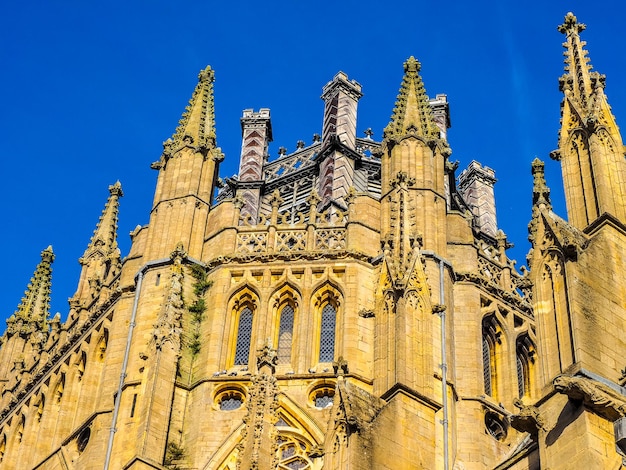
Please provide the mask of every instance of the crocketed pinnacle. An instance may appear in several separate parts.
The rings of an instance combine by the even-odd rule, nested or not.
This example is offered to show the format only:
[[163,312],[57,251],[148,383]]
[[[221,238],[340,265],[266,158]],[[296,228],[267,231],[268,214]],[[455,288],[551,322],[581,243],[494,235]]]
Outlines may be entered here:
[[83,264],[96,253],[100,253],[103,257],[107,257],[112,253],[116,253],[118,248],[116,243],[118,221],[119,203],[119,199],[123,194],[121,183],[118,181],[113,185],[109,186],[109,192],[110,194],[89,244],[80,261]]
[[565,68],[566,74],[560,78],[560,85],[561,91],[565,92],[577,105],[581,112],[587,111],[589,107],[593,105],[593,95],[597,89],[602,89],[604,86],[605,77],[596,72],[591,72],[592,67],[587,56],[588,52],[584,48],[586,42],[580,39],[579,33],[586,29],[586,25],[578,22],[576,17],[573,13],[569,12],[565,17],[564,23],[558,26],[558,30],[566,36],[566,41],[562,44],[566,50],[564,53],[565,59]]
[[532,163],[533,187],[533,205],[537,206],[543,203],[549,209],[551,209],[550,193],[550,189],[547,185],[545,178],[544,167],[544,162],[535,157]]
[[404,64],[404,75],[392,115],[391,120],[385,130],[385,138],[399,138],[408,133],[412,133],[428,139],[439,137],[439,130],[434,123],[432,112],[424,86],[419,73],[421,66],[418,60],[411,56]]
[[189,146],[206,149],[215,146],[215,136],[214,99],[213,92],[214,72],[209,65],[197,75],[199,80],[188,105],[173,136],[164,143],[164,156],[170,156],[182,147]]
[[14,314],[7,321],[8,328],[7,331],[10,334],[18,333],[24,335],[40,330],[44,331],[49,314],[51,283],[51,265],[54,260],[54,255],[51,245],[41,253],[41,261],[38,265],[32,277],[22,300]]
[[578,228],[584,228],[605,213],[609,214],[622,221],[626,221],[626,164],[622,137],[604,91],[606,77],[592,70],[583,42],[578,34],[586,28],[572,13],[568,13],[563,24],[557,28],[566,36],[565,47],[565,73],[559,80],[560,88],[564,95],[561,110],[561,128],[559,132],[559,149],[550,155],[562,163],[569,222]]

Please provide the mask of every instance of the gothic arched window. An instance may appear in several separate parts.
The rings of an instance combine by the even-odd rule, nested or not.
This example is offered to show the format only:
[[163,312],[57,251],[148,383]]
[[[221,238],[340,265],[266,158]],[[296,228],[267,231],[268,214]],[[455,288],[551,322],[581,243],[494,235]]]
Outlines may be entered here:
[[328,303],[323,308],[321,314],[320,340],[319,347],[319,362],[330,362],[334,360],[335,344],[336,310],[334,306]]
[[234,359],[234,365],[244,365],[248,364],[250,352],[250,346],[252,334],[252,329],[253,317],[252,310],[246,306],[239,314],[235,354]]
[[492,395],[492,347],[490,343],[489,339],[483,336],[482,343],[483,374],[484,387],[484,391],[486,395]]
[[528,335],[524,334],[517,339],[516,350],[516,366],[517,372],[518,394],[520,398],[530,395],[531,391],[532,376],[531,369],[535,359],[535,350],[534,345]]
[[280,315],[279,330],[277,353],[278,360],[278,364],[289,364],[291,361],[291,355],[293,334],[294,318],[294,308],[290,305],[286,305],[281,311]]
[[482,354],[483,370],[484,390],[485,394],[490,396],[495,397],[497,389],[496,385],[497,375],[497,353],[496,349],[501,342],[501,328],[493,314],[484,318],[482,324]]
[[527,365],[519,353],[516,356],[516,366],[518,386],[518,393],[519,399],[526,395],[527,389],[526,385],[527,383],[528,372]]

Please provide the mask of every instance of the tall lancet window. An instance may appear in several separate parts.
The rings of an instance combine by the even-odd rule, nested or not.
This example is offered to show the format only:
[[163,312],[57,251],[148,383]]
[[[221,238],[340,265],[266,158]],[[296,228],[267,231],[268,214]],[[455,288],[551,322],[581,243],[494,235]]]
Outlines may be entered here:
[[483,371],[484,390],[486,395],[492,396],[492,369],[491,364],[492,348],[487,338],[483,337],[482,344]]
[[249,307],[245,307],[241,312],[239,316],[235,354],[234,361],[234,365],[244,365],[248,364],[250,352],[250,347],[252,332],[253,315],[251,310]]
[[497,393],[497,382],[498,365],[497,360],[498,354],[497,350],[501,342],[501,337],[502,333],[501,328],[493,314],[484,318],[482,324],[482,348],[483,370],[484,388],[485,394],[490,396],[495,397]]
[[280,314],[279,332],[277,354],[279,364],[289,364],[291,361],[291,355],[293,334],[294,318],[294,308],[290,305],[286,305],[282,310]]
[[335,343],[336,309],[330,304],[326,304],[322,310],[321,319],[320,339],[319,356],[319,362],[330,362],[334,360]]
[[531,387],[533,378],[532,375],[532,368],[535,361],[535,351],[534,344],[527,334],[523,334],[517,339],[516,350],[516,362],[518,389],[518,394],[520,398],[531,395],[532,388]]
[[516,357],[517,378],[518,384],[518,394],[519,398],[525,397],[527,388],[526,386],[528,373],[526,365],[522,357],[518,353]]

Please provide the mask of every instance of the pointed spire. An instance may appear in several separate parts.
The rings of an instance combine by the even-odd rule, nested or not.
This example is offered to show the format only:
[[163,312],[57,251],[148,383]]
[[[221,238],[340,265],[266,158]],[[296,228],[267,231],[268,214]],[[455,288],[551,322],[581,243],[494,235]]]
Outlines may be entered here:
[[586,43],[580,39],[579,33],[585,29],[585,25],[579,22],[571,12],[565,16],[565,21],[557,29],[566,36],[565,47],[565,73],[559,80],[560,89],[564,94],[561,110],[561,128],[559,134],[559,148],[551,154],[552,158],[561,161],[569,222],[578,228],[585,228],[604,213],[608,213],[622,221],[626,221],[626,165],[622,138],[604,91],[605,76],[593,71],[585,49]]
[[164,156],[168,157],[174,154],[178,150],[186,146],[205,149],[215,146],[215,134],[214,99],[213,92],[214,72],[209,65],[198,74],[198,83],[173,136],[164,143]]
[[41,261],[38,265],[21,301],[15,312],[7,321],[8,328],[7,333],[12,334],[19,333],[17,334],[27,335],[38,330],[44,329],[49,315],[49,309],[51,285],[51,265],[54,260],[54,255],[51,245],[41,253]]
[[560,79],[560,89],[565,92],[569,91],[571,96],[582,109],[586,110],[590,102],[590,97],[593,91],[593,84],[599,79],[603,82],[604,77],[599,75],[597,72],[591,73],[592,66],[589,63],[588,53],[584,48],[586,42],[580,40],[579,33],[586,29],[586,25],[582,23],[578,23],[577,18],[569,11],[566,16],[563,24],[559,25],[557,29],[566,36],[566,41],[563,45],[567,51],[564,52],[565,60],[565,69],[567,73]]
[[535,157],[532,163],[533,187],[533,205],[536,206],[543,204],[549,209],[552,209],[550,198],[550,189],[547,185],[544,172],[544,162]]
[[420,74],[421,64],[412,55],[404,64],[404,75],[390,122],[385,131],[385,138],[398,138],[410,132],[429,139],[439,137],[439,130],[433,119],[433,115]]
[[108,187],[110,194],[89,244],[82,257],[79,261],[83,264],[88,263],[88,259],[93,256],[94,253],[99,252],[104,258],[116,252],[118,248],[116,240],[119,208],[119,199],[123,194],[121,183],[118,181],[113,185]]

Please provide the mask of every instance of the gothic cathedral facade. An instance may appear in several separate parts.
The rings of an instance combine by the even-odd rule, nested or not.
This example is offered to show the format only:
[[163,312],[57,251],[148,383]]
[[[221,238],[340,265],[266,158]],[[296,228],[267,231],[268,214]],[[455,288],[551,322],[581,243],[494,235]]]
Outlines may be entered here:
[[457,176],[446,137],[450,119],[446,96],[427,97],[416,58],[407,59],[394,111],[381,142],[355,134],[360,85],[340,71],[323,89],[324,112],[321,133],[308,145],[300,141],[295,152],[268,159],[272,128],[269,109],[243,110],[242,147],[238,176],[220,180],[217,172],[224,157],[216,143],[212,68],[203,70],[183,118],[153,168],[159,173],[148,225],[133,230],[131,251],[122,259],[116,240],[121,184],[112,185],[96,230],[80,262],[82,270],[66,321],[49,315],[52,248],[45,249],[28,289],[0,340],[0,469],[360,470],[374,469],[622,469],[626,448],[626,390],[621,370],[626,364],[626,169],[622,139],[604,93],[604,76],[592,70],[579,34],[585,29],[570,12],[559,29],[565,36],[566,71],[558,83],[564,95],[558,149],[550,156],[561,163],[567,206],[567,221],[553,213],[542,161],[534,160],[528,268],[518,272],[506,253],[509,242],[497,225],[494,196],[495,171],[474,161]]

